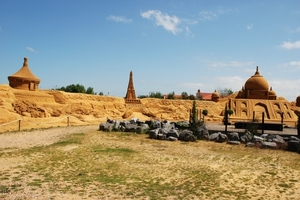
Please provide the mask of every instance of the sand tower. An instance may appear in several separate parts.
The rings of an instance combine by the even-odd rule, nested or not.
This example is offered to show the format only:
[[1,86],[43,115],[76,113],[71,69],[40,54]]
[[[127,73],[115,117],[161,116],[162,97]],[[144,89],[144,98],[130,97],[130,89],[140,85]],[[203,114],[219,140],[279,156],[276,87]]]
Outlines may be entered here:
[[24,60],[23,66],[19,71],[14,74],[10,76],[8,76],[9,84],[12,88],[18,89],[25,90],[33,91],[38,90],[38,86],[40,82],[40,79],[35,76],[30,70],[28,64],[28,58],[25,57]]
[[135,104],[139,104],[141,103],[139,99],[136,98],[134,86],[133,81],[133,74],[131,70],[130,74],[128,86],[126,95],[125,100],[126,105],[128,103]]

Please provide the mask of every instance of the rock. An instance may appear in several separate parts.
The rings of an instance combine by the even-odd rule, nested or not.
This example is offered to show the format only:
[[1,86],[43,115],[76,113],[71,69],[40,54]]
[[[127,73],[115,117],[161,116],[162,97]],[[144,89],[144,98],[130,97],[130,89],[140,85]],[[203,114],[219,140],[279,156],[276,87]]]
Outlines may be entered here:
[[293,140],[300,141],[300,139],[298,137],[292,136],[288,139],[290,140]]
[[251,142],[247,142],[245,145],[245,147],[255,147],[257,145],[255,143]]
[[276,149],[277,147],[276,143],[274,142],[262,142],[262,148],[271,149]]
[[168,139],[166,140],[171,141],[175,141],[179,140],[175,137],[170,136],[166,138]]
[[231,141],[233,140],[228,140],[227,143],[229,144],[236,145],[240,145],[240,141],[235,141],[237,140]]
[[217,138],[216,142],[222,143],[228,140],[228,138],[226,134],[224,134],[220,133]]
[[264,140],[264,138],[254,135],[252,139],[252,142],[256,143],[259,142],[263,142]]
[[165,120],[162,124],[162,128],[166,130],[167,130],[167,132],[172,129],[175,129],[175,124],[173,123],[171,123],[167,120]]
[[137,132],[138,125],[137,124],[129,123],[125,123],[125,130],[123,131],[128,132]]
[[166,140],[166,135],[164,134],[158,134],[157,137],[158,140]]
[[195,136],[194,136],[192,131],[186,129],[184,130],[179,134],[179,138],[178,138],[179,140],[188,142],[189,141],[193,142],[197,140],[196,139]]
[[204,139],[208,140],[209,138],[209,132],[205,125],[204,125],[200,127],[196,130],[195,135],[197,139]]
[[233,141],[239,141],[240,139],[239,134],[236,132],[231,132],[227,134],[228,140]]
[[158,127],[157,129],[153,129],[149,131],[149,135],[150,139],[157,139],[158,134],[159,130]]
[[177,130],[173,129],[169,130],[169,131],[166,135],[166,137],[170,137],[171,136],[172,137],[179,138],[179,134]]
[[208,139],[211,141],[216,141],[218,138],[219,134],[221,134],[221,132],[217,132],[219,133],[214,133],[210,134]]
[[162,128],[161,123],[159,120],[155,120],[157,121],[153,121],[152,126],[153,129],[160,128]]
[[253,136],[253,134],[252,133],[248,131],[249,132],[246,132],[242,137],[241,135],[240,140],[244,143],[250,142],[252,140]]
[[113,130],[114,124],[112,123],[106,122],[104,122],[100,124],[99,129],[101,131],[111,132]]
[[293,140],[288,141],[287,150],[289,151],[296,152],[300,153],[300,141],[292,139]]

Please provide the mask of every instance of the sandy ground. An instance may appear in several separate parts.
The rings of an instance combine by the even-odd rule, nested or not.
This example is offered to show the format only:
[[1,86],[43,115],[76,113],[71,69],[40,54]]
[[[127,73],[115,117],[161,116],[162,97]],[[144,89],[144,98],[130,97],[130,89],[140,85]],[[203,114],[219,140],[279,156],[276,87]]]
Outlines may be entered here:
[[[264,150],[256,149],[252,150],[258,155],[254,162],[254,166],[250,166],[247,162],[249,156],[237,157],[233,158],[227,155],[217,153],[222,150],[227,151],[248,151],[241,147],[232,146],[225,144],[217,144],[210,142],[188,143],[184,145],[179,142],[172,143],[172,142],[149,140],[144,138],[143,141],[130,141],[122,143],[103,136],[100,140],[96,138],[90,138],[96,143],[101,143],[113,146],[122,146],[145,152],[145,156],[153,156],[163,160],[167,157],[181,158],[177,162],[183,165],[187,164],[194,166],[207,166],[209,169],[219,171],[224,169],[222,180],[225,187],[244,188],[242,192],[246,192],[254,198],[250,199],[300,199],[300,194],[299,190],[300,184],[299,180],[300,172],[299,167],[292,168],[288,168],[286,163],[291,162],[288,156],[292,155],[299,159],[299,154],[293,154],[289,152],[283,152],[279,150]],[[12,132],[0,134],[0,152],[6,152],[15,151],[19,149],[26,149],[32,147],[48,145],[55,143],[65,136],[75,133],[87,133],[98,129],[98,125],[89,125],[87,126],[75,126],[55,128],[25,132]],[[122,199],[122,197],[113,194],[111,191],[103,191],[110,196],[102,196],[95,198],[89,198],[89,196],[80,196],[76,194],[66,194],[60,193],[54,194],[55,198],[47,190],[47,188],[40,188],[36,190],[32,190],[24,184],[24,189],[21,193],[0,195],[0,198],[8,200],[17,199],[75,199]],[[0,157],[0,164],[1,168],[0,173],[9,172],[13,175],[15,167],[20,166],[29,161],[23,158],[17,157]],[[294,182],[288,186],[292,188],[280,189],[279,183],[290,180]],[[266,178],[270,179],[274,178],[272,185],[263,185]],[[275,164],[271,165],[263,161],[268,154],[268,159],[272,159]],[[67,146],[65,151],[70,151],[77,146]],[[230,169],[240,171],[235,174],[230,171],[224,171]],[[0,190],[4,180],[0,180]],[[176,199],[176,197],[165,198],[168,199]],[[192,199],[198,199],[195,195]],[[223,199],[231,199],[229,198],[220,198]],[[217,163],[213,161],[217,159]],[[172,178],[168,181],[172,182]],[[148,167],[153,168],[153,166]]]

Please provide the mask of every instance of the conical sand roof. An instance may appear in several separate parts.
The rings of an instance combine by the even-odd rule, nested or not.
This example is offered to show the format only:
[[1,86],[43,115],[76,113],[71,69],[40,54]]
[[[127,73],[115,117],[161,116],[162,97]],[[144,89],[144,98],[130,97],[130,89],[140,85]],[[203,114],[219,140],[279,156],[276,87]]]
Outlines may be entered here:
[[30,70],[28,66],[28,58],[25,57],[24,60],[23,66],[19,71],[12,75],[8,77],[9,81],[11,78],[16,78],[26,80],[30,80],[34,81],[38,83],[40,83],[40,79],[33,74]]

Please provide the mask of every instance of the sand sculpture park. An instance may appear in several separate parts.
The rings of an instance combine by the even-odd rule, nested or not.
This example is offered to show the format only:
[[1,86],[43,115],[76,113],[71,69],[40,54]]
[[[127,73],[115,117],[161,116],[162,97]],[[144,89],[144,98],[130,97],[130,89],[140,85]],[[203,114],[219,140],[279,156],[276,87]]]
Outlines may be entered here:
[[[153,119],[176,121],[184,120],[188,122],[193,102],[192,100],[176,100],[147,98],[143,99],[136,99],[135,90],[133,83],[133,73],[130,72],[129,80],[126,97],[117,97],[70,93],[54,90],[39,90],[39,84],[41,80],[30,71],[27,58],[24,58],[24,63],[20,70],[12,75],[8,76],[9,84],[0,84],[0,132],[52,127],[71,125],[79,125],[98,124],[107,120],[108,118],[121,120],[128,119],[135,117],[143,121]],[[261,118],[263,112],[265,115],[265,122],[282,122],[287,125],[296,128],[297,118],[295,111],[299,110],[300,98],[298,98],[293,102],[289,102],[282,97],[277,97],[276,92],[269,86],[267,80],[259,73],[258,66],[254,74],[246,81],[244,87],[238,92],[222,99],[216,91],[212,93],[210,101],[197,101],[197,109],[202,110],[206,109],[210,113],[205,118],[205,122],[210,123],[222,123],[224,116],[225,105],[234,111],[230,118],[231,121],[246,121],[254,118]]]
[[[28,59],[24,57],[24,63],[20,70],[8,77],[8,83],[0,84],[0,199],[7,199],[299,199],[300,155],[285,151],[253,148],[248,149],[241,145],[230,145],[205,141],[190,143],[160,141],[150,139],[141,134],[108,133],[99,131],[99,125],[110,119],[123,121],[137,118],[141,121],[153,120],[184,121],[189,122],[194,100],[145,98],[141,99],[136,98],[132,72],[130,72],[128,85],[125,97],[117,97],[71,93],[55,90],[40,90],[39,85],[42,80],[34,75],[29,68]],[[278,97],[276,93],[259,71],[258,66],[238,93],[222,98],[216,91],[211,94],[211,100],[196,100],[196,110],[208,110],[208,114],[204,119],[204,123],[209,126],[219,125],[223,127],[225,108],[231,109],[233,113],[228,120],[232,123],[256,119],[260,121],[263,113],[265,123],[282,123],[297,136],[297,123],[300,110],[300,96],[293,102],[289,102],[282,97]]]

